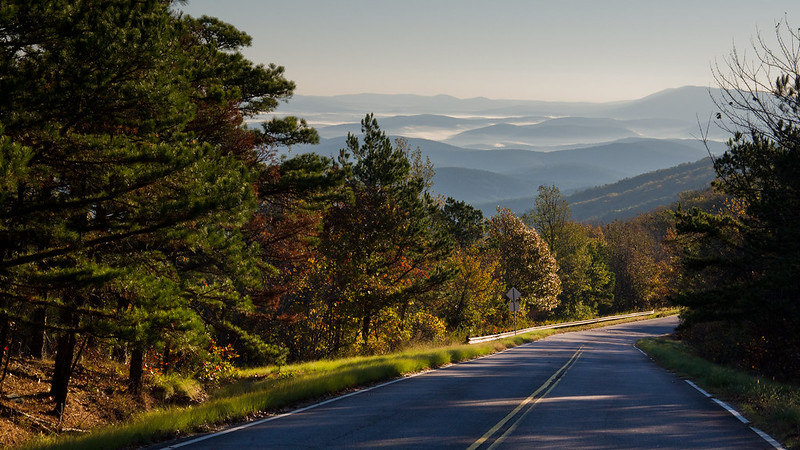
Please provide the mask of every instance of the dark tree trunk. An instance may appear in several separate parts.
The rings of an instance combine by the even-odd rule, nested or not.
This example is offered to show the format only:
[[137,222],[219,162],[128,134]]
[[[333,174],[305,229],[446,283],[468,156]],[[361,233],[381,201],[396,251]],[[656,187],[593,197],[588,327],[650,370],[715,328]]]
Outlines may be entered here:
[[[0,347],[0,393],[3,393],[3,384],[6,377],[11,355],[11,351],[14,341],[14,336],[16,328],[12,334],[8,331],[12,327],[6,314],[3,314],[4,318],[0,318],[2,322],[2,331],[0,331],[0,342],[2,343]],[[9,338],[9,333],[12,336]]]
[[[10,362],[10,358],[11,358],[10,352],[6,352],[7,354],[5,360],[5,361],[2,365],[2,373],[0,376],[0,394],[4,392],[3,389],[3,384],[5,379],[8,372],[8,367]],[[12,344],[14,339],[12,334],[11,343],[12,341]],[[0,362],[2,362],[2,359],[0,359]]]
[[131,394],[136,395],[141,394],[143,385],[143,371],[144,349],[136,345],[131,351],[131,355],[129,371],[128,389]]
[[162,370],[165,374],[171,372],[171,347],[168,341],[164,344],[164,348],[162,362]]
[[111,358],[116,362],[122,364],[126,362],[127,358],[127,352],[125,347],[121,345],[117,345],[112,348],[111,353]]
[[74,332],[67,332],[58,339],[55,359],[53,379],[52,378],[50,395],[53,397],[55,405],[54,411],[59,417],[63,417],[68,391],[69,380],[71,376],[74,351],[77,341],[76,336]]
[[2,364],[3,359],[10,350],[8,340],[10,324],[7,314],[3,313],[4,314],[0,314],[0,364]]
[[[123,364],[127,361],[128,353],[128,345],[118,344],[113,347],[111,351],[111,356],[113,360],[119,363]],[[127,310],[131,303],[122,297],[117,298],[118,309],[121,311]]]
[[45,334],[44,327],[46,324],[46,308],[36,308],[33,313],[32,321],[35,325],[32,330],[27,345],[31,357],[38,359],[43,358],[43,351],[45,340]]
[[362,328],[361,332],[363,341],[364,350],[368,349],[367,348],[368,342],[369,332],[371,321],[371,314],[367,313],[362,319]]

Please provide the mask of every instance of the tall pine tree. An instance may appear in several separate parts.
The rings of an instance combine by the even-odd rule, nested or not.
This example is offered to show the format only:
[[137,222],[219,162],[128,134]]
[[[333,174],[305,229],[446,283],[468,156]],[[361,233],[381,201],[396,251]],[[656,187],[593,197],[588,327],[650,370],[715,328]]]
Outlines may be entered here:
[[362,121],[363,142],[353,135],[348,136],[346,149],[342,150],[339,163],[353,174],[345,183],[352,193],[352,201],[340,201],[330,209],[325,219],[320,250],[332,269],[333,290],[328,299],[340,306],[340,313],[359,322],[362,346],[368,347],[374,319],[382,309],[395,307],[402,308],[444,282],[451,275],[440,266],[451,249],[451,242],[442,228],[437,226],[437,208],[425,191],[424,177],[412,173],[412,167],[405,149],[394,147],[371,114]]
[[245,241],[239,229],[256,208],[254,184],[264,169],[264,156],[274,145],[313,139],[313,130],[292,118],[272,121],[256,133],[241,126],[243,117],[270,109],[291,96],[294,84],[284,78],[282,67],[252,65],[237,50],[251,41],[247,35],[215,19],[184,17],[171,9],[171,1],[50,1],[43,2],[5,1],[0,18],[0,173],[8,174],[0,187],[0,321],[25,324],[32,309],[45,310],[50,318],[47,327],[58,338],[52,392],[58,413],[63,413],[76,346],[89,336],[112,337],[132,342],[134,353],[131,366],[132,387],[140,386],[141,351],[147,346],[203,335],[207,325],[249,338],[246,333],[231,322],[231,312],[249,306],[246,291],[259,283],[254,247]]

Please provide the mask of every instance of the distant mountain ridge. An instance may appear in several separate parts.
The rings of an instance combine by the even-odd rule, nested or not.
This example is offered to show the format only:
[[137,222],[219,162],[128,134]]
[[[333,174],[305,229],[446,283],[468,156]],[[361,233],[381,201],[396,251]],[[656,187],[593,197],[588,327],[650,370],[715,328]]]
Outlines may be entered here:
[[[486,150],[475,150],[465,149],[438,142],[416,139],[407,139],[412,147],[420,147],[424,156],[430,159],[434,166],[434,192],[473,204],[526,196],[535,193],[540,184],[556,184],[566,194],[660,169],[698,160],[708,156],[707,150],[697,142],[673,140],[633,139],[594,146],[550,152],[508,149]],[[319,146],[303,146],[292,151],[313,151],[328,156],[336,156],[344,144],[344,138],[323,140]],[[724,148],[718,144],[713,148],[719,153]]]
[[527,145],[531,142],[538,142],[540,146],[584,144],[611,141],[631,137],[641,137],[639,134],[624,126],[624,124],[614,119],[600,118],[564,117],[545,120],[539,123],[528,125],[519,125],[512,123],[501,123],[462,132],[446,140],[447,143],[472,147],[483,147],[487,148],[506,147],[512,148],[516,145]]
[[587,222],[609,222],[615,220],[626,219],[662,206],[668,205],[678,200],[678,194],[682,192],[707,188],[716,176],[711,158],[705,158],[694,163],[688,163],[667,169],[663,169],[620,181],[612,184],[589,189],[566,197],[576,220]]
[[[618,220],[624,220],[645,212],[669,205],[678,200],[678,194],[685,191],[701,190],[709,186],[716,176],[711,158],[705,158],[701,160],[655,171],[609,184],[584,190],[564,197],[570,206],[573,219],[580,222],[602,224]],[[519,215],[531,210],[535,201],[535,194],[529,196],[476,204],[475,206],[483,211],[485,215],[493,214],[497,206],[507,207]]]
[[446,95],[428,96],[405,94],[355,94],[331,96],[312,96],[294,95],[285,109],[280,107],[277,114],[299,113],[314,114],[338,112],[364,114],[371,112],[381,115],[421,114],[499,116],[503,117],[520,116],[542,116],[557,117],[570,116],[607,117],[621,119],[635,119],[646,117],[665,119],[676,119],[696,123],[698,117],[704,122],[717,110],[710,97],[719,97],[719,89],[694,86],[666,89],[639,99],[603,103],[494,99],[482,97],[462,99]]
[[[315,152],[328,156],[337,156],[349,133],[360,135],[360,121],[366,113],[373,112],[381,127],[389,136],[405,136],[412,148],[418,146],[434,165],[434,192],[484,207],[499,204],[515,204],[516,199],[533,197],[541,184],[555,184],[567,195],[662,170],[697,161],[725,150],[725,133],[712,127],[707,135],[704,126],[716,109],[711,97],[717,90],[688,86],[664,91],[636,100],[607,103],[542,102],[521,100],[463,99],[447,96],[387,95],[367,94],[327,97],[295,96],[283,113],[304,117],[317,129],[322,139],[318,146],[297,146],[289,152]],[[617,214],[654,204],[629,193],[619,197],[632,204],[605,206]],[[579,209],[603,203],[599,198],[576,206],[583,217],[604,219],[607,215],[600,211],[583,214]],[[652,198],[667,198],[673,191],[657,196],[656,184],[645,188]],[[701,135],[711,139],[703,143]]]
[[[569,115],[578,111],[602,110],[609,104],[584,102],[555,102],[523,100],[492,99],[481,97],[462,99],[447,95],[426,96],[409,94],[348,94],[333,96],[312,96],[296,95],[292,97],[289,110],[298,111],[315,112],[332,111],[367,112],[399,114],[448,114],[507,115],[507,112],[526,110],[542,111],[548,114]],[[519,115],[517,112],[510,115]]]

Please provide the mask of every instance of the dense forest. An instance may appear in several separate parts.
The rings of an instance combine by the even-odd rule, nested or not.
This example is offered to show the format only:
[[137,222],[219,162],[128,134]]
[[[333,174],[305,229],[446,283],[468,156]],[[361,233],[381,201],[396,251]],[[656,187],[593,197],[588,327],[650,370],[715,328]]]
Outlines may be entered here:
[[205,380],[218,380],[228,368],[387,352],[420,343],[446,342],[507,329],[514,323],[504,293],[514,286],[521,292],[521,323],[576,319],[663,306],[671,300],[688,307],[683,333],[702,348],[723,346],[730,361],[748,355],[747,364],[785,376],[798,374],[798,317],[798,133],[800,77],[796,72],[780,77],[767,103],[757,94],[736,104],[755,114],[747,133],[734,135],[728,153],[714,163],[719,179],[714,190],[684,195],[681,205],[601,227],[571,221],[569,207],[557,188],[543,185],[529,212],[519,217],[501,208],[490,218],[465,202],[431,195],[432,164],[404,140],[389,140],[373,116],[365,113],[361,134],[348,136],[337,159],[311,154],[277,158],[279,148],[318,141],[317,133],[298,117],[285,117],[248,128],[244,121],[290,100],[295,87],[279,65],[255,65],[240,53],[251,37],[216,18],[182,16],[169,2],[4,1],[0,17],[0,388],[6,371],[23,357],[47,361],[53,368],[49,389],[55,414],[64,414],[71,376],[88,352],[127,367],[128,393],[141,393],[153,373],[175,372]]
[[713,184],[714,194],[723,199],[712,206],[679,208],[676,212],[676,240],[680,250],[681,277],[675,303],[686,307],[682,327],[685,339],[708,358],[783,380],[800,381],[800,277],[800,119],[800,31],[783,19],[775,28],[773,45],[759,35],[747,55],[733,51],[724,70],[718,68],[714,74],[723,94],[715,100],[719,108],[716,120],[731,133],[727,153],[713,161],[717,177]]

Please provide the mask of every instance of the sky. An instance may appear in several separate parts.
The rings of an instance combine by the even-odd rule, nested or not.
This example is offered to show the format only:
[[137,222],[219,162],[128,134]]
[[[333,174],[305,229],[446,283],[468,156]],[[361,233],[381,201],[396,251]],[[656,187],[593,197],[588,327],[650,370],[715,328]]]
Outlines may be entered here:
[[724,62],[734,48],[741,51],[751,47],[751,41],[759,32],[767,38],[774,37],[775,23],[786,19],[796,30],[800,25],[800,1],[770,0],[491,0],[190,0],[178,8],[193,16],[209,15],[220,18],[253,36],[253,45],[241,52],[255,63],[284,65],[287,77],[296,83],[295,95],[333,95],[367,93],[434,95],[444,94],[462,98],[523,99],[527,100],[600,102],[637,99],[664,89],[691,85],[713,87],[712,65]]

